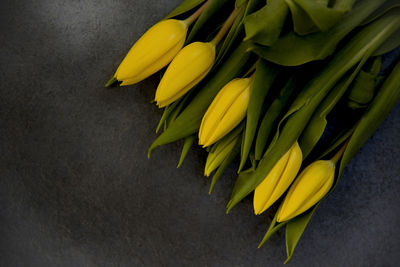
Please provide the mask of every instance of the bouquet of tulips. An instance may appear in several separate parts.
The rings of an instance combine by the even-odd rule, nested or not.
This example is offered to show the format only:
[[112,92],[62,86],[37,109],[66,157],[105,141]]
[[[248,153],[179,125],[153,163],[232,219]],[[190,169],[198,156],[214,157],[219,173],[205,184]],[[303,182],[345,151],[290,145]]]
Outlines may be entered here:
[[[386,0],[185,0],[163,20],[151,27],[132,47],[106,86],[123,86],[135,84],[162,70],[162,77],[155,94],[155,103],[165,110],[156,131],[163,131],[150,147],[149,153],[159,146],[184,139],[179,167],[195,142],[208,151],[204,173],[206,177],[213,174],[210,193],[226,168],[238,158],[238,177],[227,206],[227,213],[244,198],[254,192],[254,213],[258,215],[275,205],[277,211],[260,245],[264,244],[276,231],[285,226],[288,261],[292,257],[294,250],[313,214],[324,197],[334,189],[345,167],[384,120],[400,97],[400,63],[399,59],[400,31],[400,1]],[[391,53],[391,62],[387,62],[387,53]]]

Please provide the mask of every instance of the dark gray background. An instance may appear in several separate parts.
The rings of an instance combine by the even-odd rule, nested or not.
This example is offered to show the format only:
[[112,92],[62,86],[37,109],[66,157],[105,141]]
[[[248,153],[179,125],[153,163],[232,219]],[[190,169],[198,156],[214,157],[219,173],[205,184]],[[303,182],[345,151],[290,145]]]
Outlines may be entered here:
[[[191,151],[182,168],[176,169],[181,144],[168,145],[155,151],[149,161],[146,157],[147,149],[156,136],[154,130],[162,112],[149,103],[154,95],[158,77],[153,77],[135,86],[110,91],[103,87],[133,42],[149,27],[169,12],[180,0],[57,1],[51,0],[2,0],[0,8],[1,31],[0,104],[0,266],[184,266],[280,266],[285,258],[284,233],[274,236],[263,249],[256,248],[270,221],[268,214],[257,217],[252,214],[252,203],[249,197],[229,214],[225,216],[225,208],[235,176],[233,168],[225,174],[211,197],[207,194],[210,181],[202,176],[206,154],[198,148]],[[400,205],[400,107],[398,103],[391,115],[348,167],[336,191],[323,202],[306,231],[290,266],[397,266],[400,259]]]

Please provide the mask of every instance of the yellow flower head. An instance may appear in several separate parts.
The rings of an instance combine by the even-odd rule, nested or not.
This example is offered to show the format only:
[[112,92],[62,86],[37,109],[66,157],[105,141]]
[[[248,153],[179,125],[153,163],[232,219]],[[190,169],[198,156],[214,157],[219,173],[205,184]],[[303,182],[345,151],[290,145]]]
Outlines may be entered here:
[[199,144],[205,147],[212,145],[227,134],[233,129],[245,118],[249,102],[252,78],[241,78],[239,79],[234,79],[224,86],[217,95],[209,107],[202,120],[199,132]]
[[291,187],[281,206],[280,210],[277,216],[277,221],[281,222],[289,220],[301,214],[313,206],[325,196],[329,191],[334,181],[335,171],[335,163],[327,160],[319,160],[314,162],[302,171]]
[[211,69],[215,60],[215,47],[212,43],[194,42],[184,47],[176,56],[172,61],[161,80],[156,92],[155,99],[159,107],[165,107],[178,99],[186,93],[203,79]]
[[262,213],[277,201],[289,187],[295,178],[301,166],[302,160],[302,152],[299,146],[297,141],[282,157],[275,165],[263,181],[259,184],[255,190],[253,203],[254,209],[255,214],[257,215]]
[[164,20],[154,25],[135,43],[121,63],[114,76],[117,80],[122,82],[121,85],[129,85],[137,83],[152,75],[170,63],[183,46],[186,38],[188,28],[186,23],[183,21],[172,19]]

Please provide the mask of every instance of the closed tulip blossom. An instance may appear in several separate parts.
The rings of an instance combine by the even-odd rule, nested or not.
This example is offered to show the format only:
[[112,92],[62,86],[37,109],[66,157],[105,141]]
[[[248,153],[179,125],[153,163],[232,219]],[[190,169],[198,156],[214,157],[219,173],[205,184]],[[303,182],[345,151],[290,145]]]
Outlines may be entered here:
[[239,10],[235,9],[226,21],[223,26],[211,42],[194,42],[184,47],[171,62],[162,78],[156,91],[155,100],[160,108],[164,107],[174,102],[185,94],[202,80],[207,75],[214,65],[216,53],[216,47],[230,28],[238,14]]
[[168,19],[157,23],[148,30],[142,36],[132,47],[121,63],[113,77],[106,85],[106,87],[110,86],[117,82],[122,86],[135,84],[147,78],[160,70],[169,64],[182,48],[186,39],[188,28],[200,15],[209,2],[207,1],[204,5],[197,10],[192,16],[185,20]]
[[245,118],[249,102],[251,86],[253,78],[239,78],[231,81],[223,87],[214,99],[205,114],[202,120],[199,132],[199,144],[205,147],[210,146],[222,138],[232,130]]
[[281,158],[275,165],[263,181],[259,184],[255,190],[253,203],[254,209],[255,214],[257,215],[262,213],[277,201],[289,187],[297,175],[302,163],[302,152],[297,141]]
[[167,106],[181,97],[205,77],[211,69],[215,60],[215,45],[212,43],[194,42],[183,48],[176,56],[168,67],[158,86],[155,97],[158,106],[163,107]]
[[289,220],[301,214],[313,206],[323,198],[329,191],[333,185],[335,173],[335,163],[331,160],[319,160],[314,162],[304,169],[291,187],[281,206],[280,210],[277,217],[277,221],[281,222]]
[[240,134],[241,129],[240,129],[227,136],[215,145],[210,152],[207,158],[205,166],[204,175],[208,177],[215,170],[219,167],[233,149],[241,137]]

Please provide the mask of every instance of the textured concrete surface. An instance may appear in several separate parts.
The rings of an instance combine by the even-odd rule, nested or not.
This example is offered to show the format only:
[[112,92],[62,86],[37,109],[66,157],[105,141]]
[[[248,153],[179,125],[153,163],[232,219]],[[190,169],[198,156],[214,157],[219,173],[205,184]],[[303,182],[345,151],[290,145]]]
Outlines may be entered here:
[[[274,236],[264,248],[256,249],[270,221],[268,214],[259,217],[253,216],[251,199],[247,199],[227,216],[224,209],[235,177],[233,169],[225,174],[211,197],[207,195],[209,181],[201,175],[206,155],[199,149],[192,150],[182,168],[175,169],[181,144],[168,145],[155,151],[149,161],[146,157],[147,149],[156,136],[154,130],[162,112],[149,103],[153,97],[158,77],[153,77],[138,85],[116,90],[107,90],[102,87],[133,42],[149,27],[175,6],[180,0],[120,0],[106,1],[2,0],[0,6],[1,43],[0,87],[0,266],[273,266],[280,266],[285,258],[284,233]],[[291,262],[291,266],[398,266],[400,247],[400,105],[398,104],[389,117],[346,170],[336,191],[323,202],[304,235]]]

